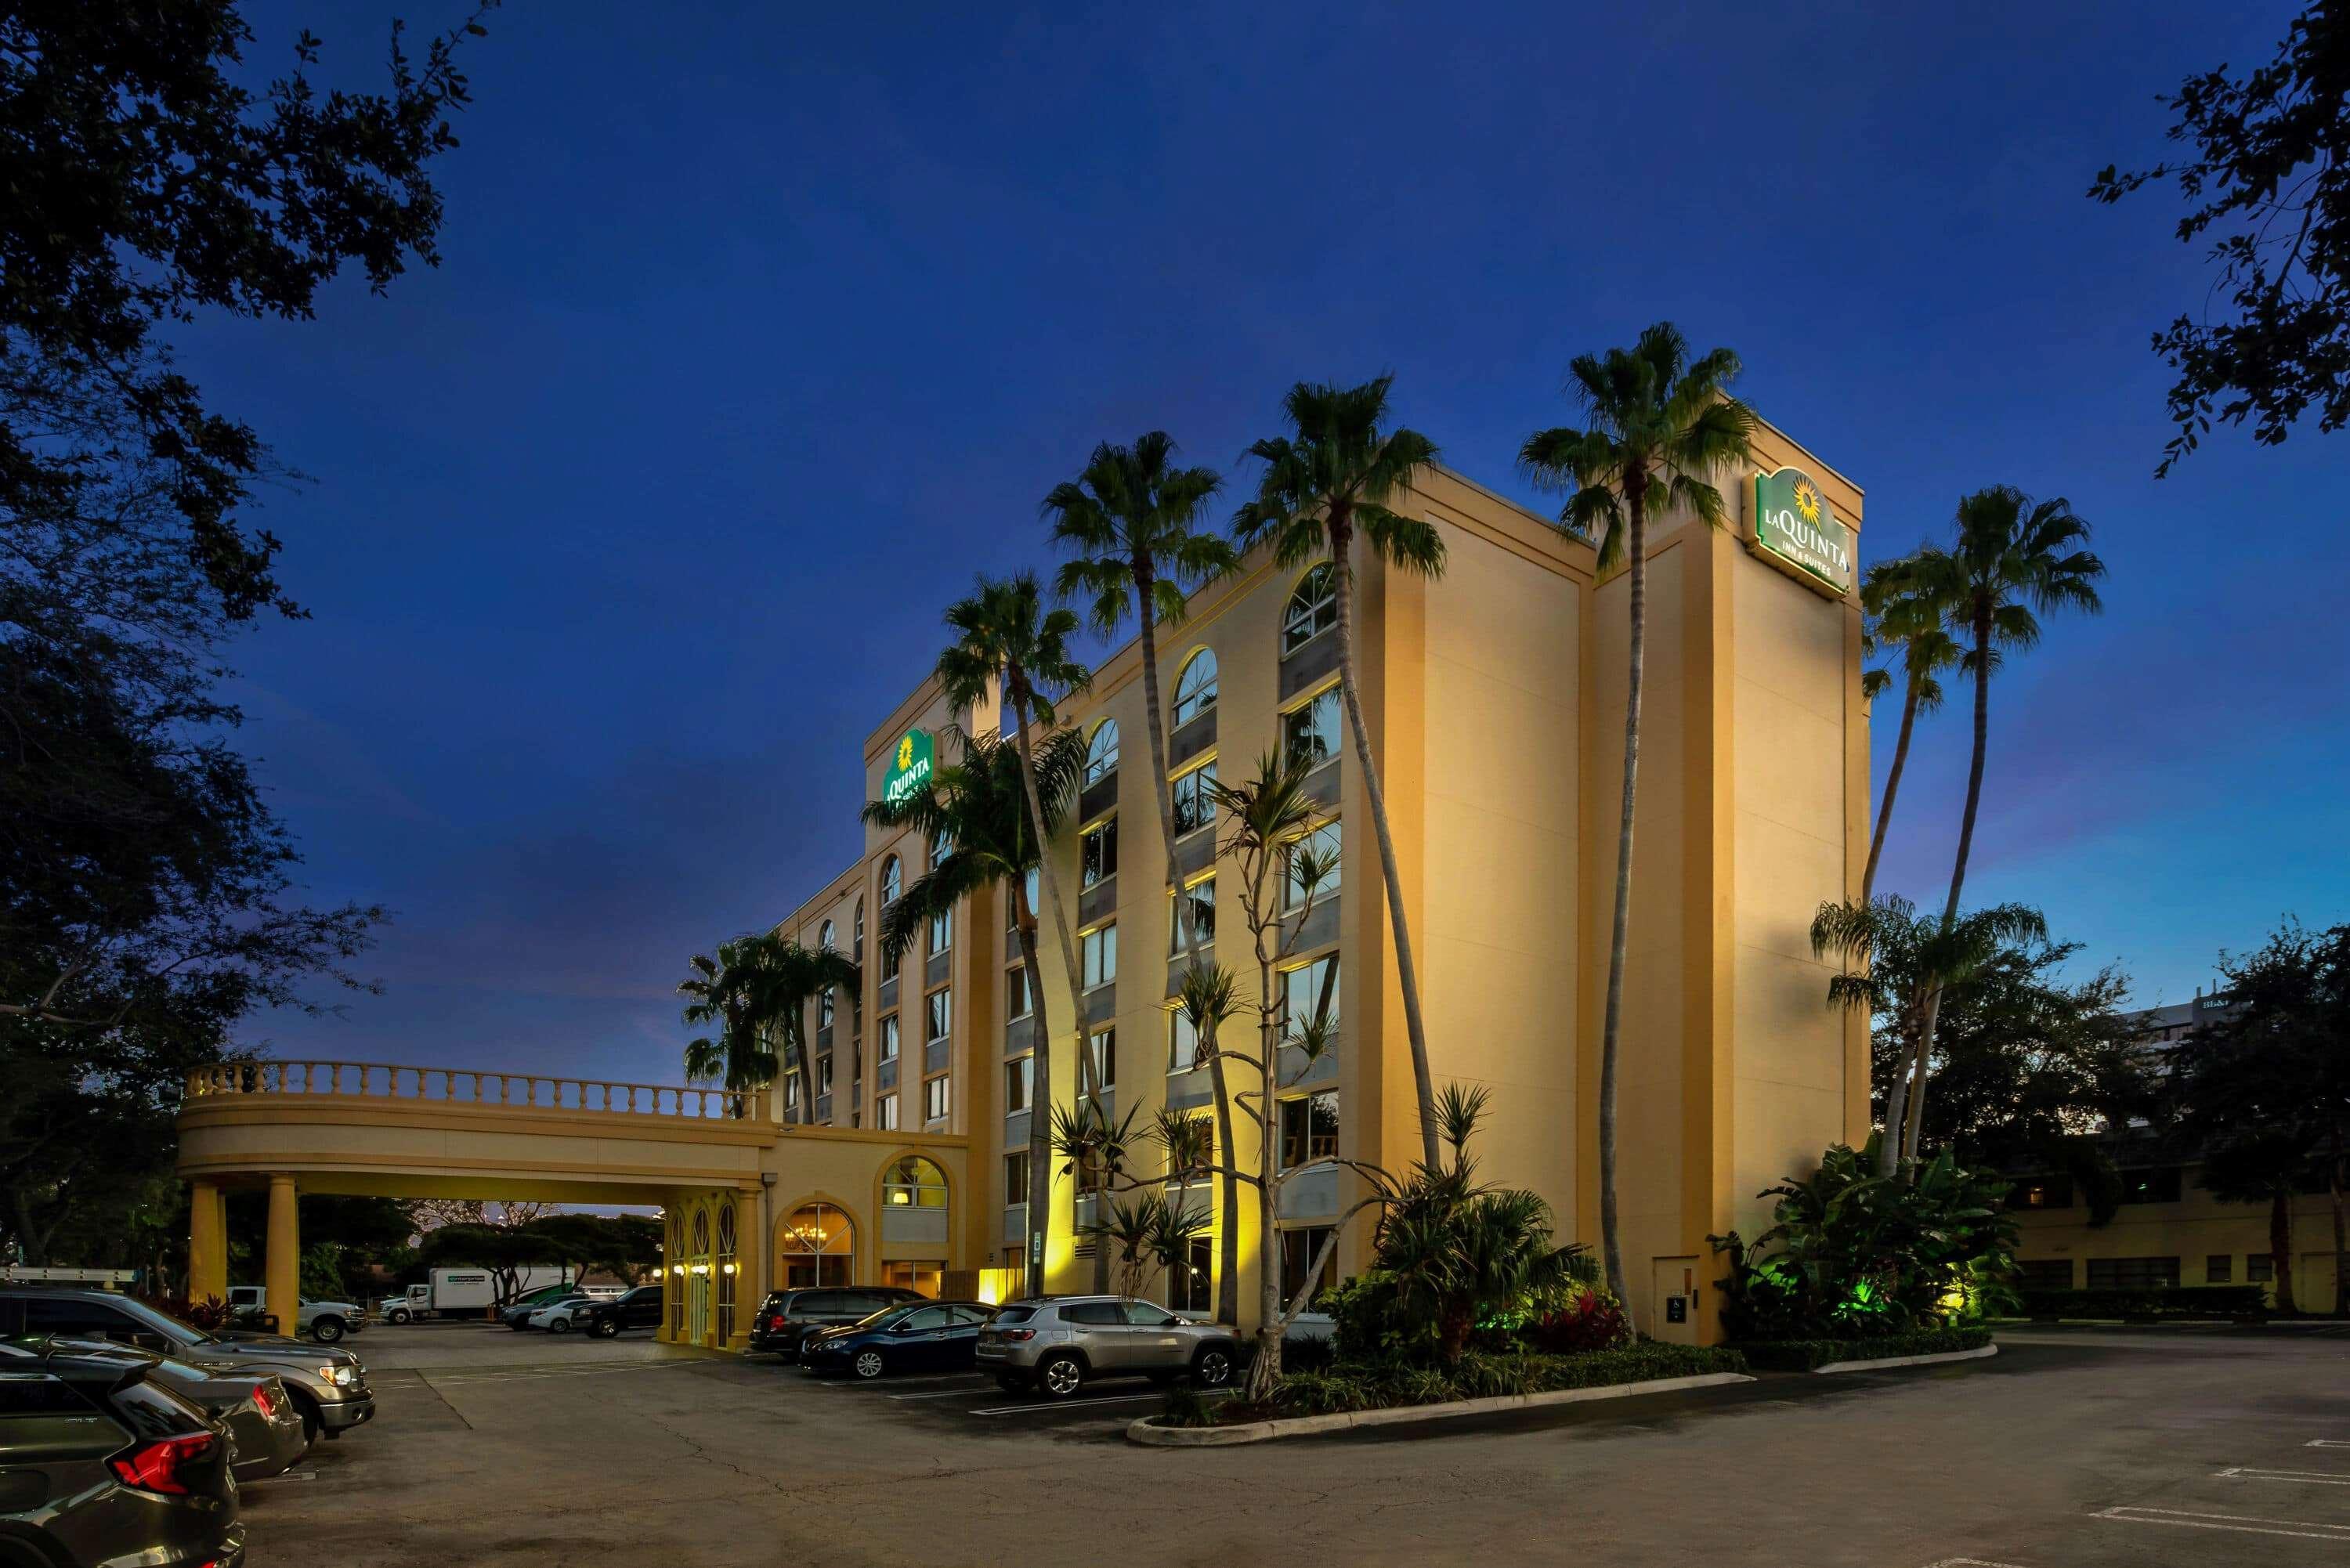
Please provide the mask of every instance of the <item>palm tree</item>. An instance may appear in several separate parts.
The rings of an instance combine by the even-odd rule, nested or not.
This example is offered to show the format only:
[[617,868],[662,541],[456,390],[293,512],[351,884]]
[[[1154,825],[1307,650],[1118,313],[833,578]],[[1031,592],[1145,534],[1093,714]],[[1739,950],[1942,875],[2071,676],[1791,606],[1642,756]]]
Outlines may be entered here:
[[[943,832],[951,846],[939,864],[904,890],[884,913],[879,940],[887,962],[900,957],[932,917],[992,887],[1008,886],[1034,1019],[1034,1080],[1041,1096],[1049,1081],[1051,1028],[1037,952],[1037,917],[1027,898],[1026,877],[1040,871],[1043,847],[1076,794],[1083,770],[1083,741],[1072,732],[1057,732],[1031,746],[1024,732],[1018,745],[995,734],[961,738],[961,758],[937,771],[928,786],[899,804],[868,803],[863,819],[887,828],[912,828],[927,838]],[[1031,1111],[1028,1226],[1024,1293],[1043,1293],[1043,1243],[1050,1211],[1052,1172],[1048,1117]]]
[[2014,942],[2047,940],[2045,921],[2035,909],[2010,903],[1977,910],[1946,926],[1919,915],[1909,899],[1890,896],[1870,900],[1823,903],[1815,914],[1809,936],[1815,956],[1835,955],[1845,963],[1845,971],[1830,978],[1827,1002],[1881,1021],[1905,1048],[1886,1085],[1885,1130],[1877,1153],[1879,1175],[1890,1175],[1903,1159],[1917,1160],[1918,1121],[1912,1116],[1904,1129],[1909,1086],[1908,1057],[1924,1034],[1928,1010],[1940,996],[1970,983]]
[[828,990],[837,988],[854,992],[861,987],[861,971],[853,961],[828,946],[815,950],[795,942],[768,938],[763,968],[763,993],[783,1030],[787,1048],[786,1060],[795,1066],[800,1081],[801,1121],[812,1125],[815,1116],[816,1084],[814,1067],[805,1028],[805,1008]]
[[[1194,953],[1180,981],[1178,1010],[1191,1028],[1196,1061],[1204,1061],[1209,1066],[1214,1126],[1210,1159],[1216,1146],[1229,1152],[1219,1176],[1219,1210],[1228,1218],[1217,1234],[1216,1321],[1238,1326],[1239,1291],[1238,1174],[1228,1155],[1233,1145],[1232,1099],[1222,1043],[1222,1025],[1237,1011],[1235,973],[1225,965],[1201,962]],[[1170,1162],[1170,1173],[1180,1168]]]
[[1650,516],[1673,509],[1686,511],[1711,527],[1721,526],[1727,509],[1710,476],[1729,464],[1750,462],[1754,415],[1725,390],[1741,369],[1736,355],[1722,348],[1690,362],[1685,338],[1669,322],[1647,327],[1632,349],[1579,356],[1570,363],[1567,392],[1584,408],[1586,424],[1540,431],[1523,443],[1520,460],[1538,482],[1569,493],[1559,520],[1567,533],[1596,544],[1602,572],[1628,562],[1629,661],[1613,922],[1603,1035],[1598,1122],[1601,1229],[1607,1282],[1628,1309],[1631,1298],[1623,1267],[1617,1216],[1617,1127],[1622,1001],[1627,962],[1647,619],[1647,533]]
[[1898,655],[1898,675],[1891,665],[1869,670],[1863,679],[1864,695],[1873,701],[1898,679],[1903,691],[1903,706],[1896,746],[1872,836],[1861,895],[1865,903],[1870,897],[1918,717],[1939,709],[1945,694],[1939,676],[1957,663],[1960,650],[1944,625],[1950,607],[1935,597],[1932,587],[1949,578],[1933,559],[1941,553],[1930,545],[1915,555],[1878,563],[1868,569],[1861,592],[1871,647]]
[[[1032,723],[1050,732],[1056,721],[1055,701],[1089,685],[1090,674],[1072,655],[1069,644],[1080,628],[1076,616],[1066,609],[1047,609],[1035,574],[1023,572],[1004,580],[980,579],[977,594],[950,606],[944,619],[957,639],[939,656],[935,672],[948,702],[958,709],[980,704],[1000,682],[1001,701],[1012,712],[1014,735],[1033,829],[1047,847],[1038,857],[1038,879],[1063,957],[1077,1033],[1076,1083],[1080,1100],[1096,1097],[1090,1051],[1085,1045],[1079,988],[1081,971],[1076,941],[1049,849],[1045,811],[1035,764]],[[1107,1258],[1097,1246],[1094,1272],[1097,1293],[1107,1290]],[[1041,1075],[1045,1057],[1039,1052],[1036,1092],[1049,1100],[1048,1082]]]
[[736,1096],[732,1111],[738,1116],[745,1114],[749,1094],[774,1082],[783,1065],[773,1047],[770,1027],[778,1020],[770,961],[773,939],[753,935],[721,943],[714,957],[698,954],[690,959],[691,974],[677,986],[677,993],[689,999],[681,1017],[689,1026],[719,1025],[716,1034],[691,1039],[684,1049],[684,1070],[689,1082],[721,1083]]
[[1354,542],[1359,535],[1374,558],[1393,569],[1440,576],[1446,560],[1443,540],[1433,524],[1390,511],[1387,502],[1437,457],[1437,446],[1417,431],[1403,428],[1381,433],[1392,375],[1351,388],[1299,382],[1283,401],[1293,434],[1257,441],[1246,453],[1266,465],[1258,496],[1235,513],[1232,531],[1244,548],[1269,542],[1284,567],[1326,554],[1334,568],[1341,691],[1378,847],[1414,1072],[1425,1157],[1432,1162],[1438,1150],[1435,1098],[1417,975],[1386,799],[1358,697],[1354,634]]
[[[1943,919],[1946,930],[1956,920],[1976,825],[1987,753],[1990,680],[2009,652],[2031,649],[2041,637],[2037,616],[2070,608],[2095,615],[2103,607],[2095,584],[2106,574],[2101,560],[2083,548],[2090,529],[2062,497],[2036,504],[2012,486],[1993,486],[1967,496],[1958,504],[1958,538],[1951,550],[1921,556],[1914,570],[1919,593],[1947,606],[1948,624],[1967,639],[1960,668],[1974,682],[1973,746],[1961,826]],[[1929,1001],[1913,1064],[1906,1143],[1914,1155],[1939,1006],[1939,994]]]

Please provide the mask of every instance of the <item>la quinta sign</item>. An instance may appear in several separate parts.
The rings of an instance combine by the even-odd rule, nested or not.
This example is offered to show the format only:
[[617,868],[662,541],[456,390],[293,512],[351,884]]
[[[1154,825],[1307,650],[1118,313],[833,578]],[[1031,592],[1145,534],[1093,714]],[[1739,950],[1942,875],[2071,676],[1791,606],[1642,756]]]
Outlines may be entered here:
[[1808,474],[1789,466],[1756,478],[1752,548],[1762,557],[1839,597],[1850,591],[1854,582],[1854,554],[1852,531],[1835,518],[1825,494]]
[[925,730],[910,730],[900,739],[882,783],[881,792],[884,804],[893,807],[906,804],[930,784],[934,771],[935,751],[932,735]]

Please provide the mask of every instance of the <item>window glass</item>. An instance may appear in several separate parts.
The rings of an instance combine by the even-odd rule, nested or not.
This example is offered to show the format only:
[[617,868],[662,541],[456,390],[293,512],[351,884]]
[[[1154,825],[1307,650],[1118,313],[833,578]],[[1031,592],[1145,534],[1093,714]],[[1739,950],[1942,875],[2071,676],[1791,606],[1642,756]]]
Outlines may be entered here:
[[865,906],[861,897],[855,907],[853,927],[853,959],[861,964],[864,955],[865,933]]
[[949,1309],[951,1321],[955,1326],[966,1326],[984,1323],[993,1314],[993,1310],[983,1305],[957,1305]]
[[[1284,911],[1304,908],[1310,901],[1317,907],[1332,902],[1341,888],[1343,873],[1342,830],[1341,822],[1334,818],[1303,837],[1284,862]],[[1309,884],[1305,876],[1306,863],[1297,852],[1307,851],[1320,875]]]
[[1084,774],[1085,784],[1091,784],[1115,772],[1119,761],[1119,737],[1118,724],[1113,720],[1105,720],[1096,729],[1089,742]]
[[1341,745],[1339,692],[1334,685],[1282,716],[1284,755],[1294,764],[1310,768],[1337,754]]
[[950,1109],[950,1093],[951,1078],[942,1075],[926,1080],[924,1084],[925,1116],[927,1121],[938,1121],[947,1118]]
[[[1306,1272],[1331,1231],[1329,1227],[1315,1226],[1281,1231],[1282,1277],[1281,1293],[1284,1305],[1293,1299],[1306,1278]],[[1315,1290],[1317,1295],[1336,1283],[1336,1251],[1334,1247],[1315,1280]]]
[[899,1044],[899,1021],[897,1014],[893,1013],[879,1019],[877,1028],[877,1061],[884,1063],[892,1062],[898,1059]]
[[947,1326],[951,1318],[947,1309],[941,1307],[928,1307],[908,1314],[896,1326],[902,1331],[910,1333],[941,1330]]
[[820,1095],[828,1094],[833,1087],[834,1060],[829,1054],[816,1059],[816,1092]]
[[1033,1056],[1023,1056],[1005,1063],[1006,1080],[1005,1108],[1007,1114],[1016,1113],[1030,1108],[1033,1082]]
[[1212,1310],[1213,1243],[1209,1238],[1196,1237],[1189,1241],[1186,1262],[1171,1271],[1170,1281],[1170,1304],[1179,1313],[1205,1313]]
[[2136,1290],[2176,1287],[2179,1282],[2179,1260],[2176,1256],[2159,1257],[2087,1259],[2086,1285],[2090,1290]]
[[1215,880],[1212,875],[1185,888],[1177,902],[1177,897],[1170,894],[1170,952],[1176,955],[1184,951],[1185,935],[1182,919],[1187,911],[1193,925],[1198,944],[1204,947],[1213,943],[1215,928]]
[[1113,1027],[1094,1033],[1089,1036],[1088,1044],[1091,1054],[1091,1065],[1097,1085],[1105,1089],[1116,1084],[1116,1032]]
[[893,854],[885,860],[880,883],[880,898],[885,906],[896,900],[902,892],[902,873],[899,857]]
[[1122,1303],[1126,1320],[1130,1324],[1148,1327],[1163,1325],[1172,1322],[1173,1314],[1149,1302],[1129,1301]]
[[882,1096],[877,1103],[877,1128],[882,1130],[894,1130],[899,1126],[899,1097],[894,1091]]
[[819,1027],[827,1028],[834,1023],[836,1013],[836,993],[834,988],[827,987],[819,996],[818,1020]]
[[1122,1325],[1125,1321],[1118,1303],[1112,1301],[1088,1301],[1066,1303],[1061,1309],[1060,1314],[1064,1321],[1076,1324],[1099,1326]]
[[951,833],[941,827],[933,833],[930,842],[928,864],[931,869],[935,870],[952,851],[953,844]]
[[[1041,895],[1038,868],[1031,867],[1023,877],[1022,885],[1027,909],[1033,917],[1039,913]],[[1006,931],[1017,932],[1021,901],[1007,891],[1005,899],[1007,920]]]
[[827,950],[835,949],[837,944],[836,940],[837,935],[835,922],[827,919],[820,927],[819,939],[819,949]]
[[1211,826],[1215,818],[1215,800],[1211,787],[1216,780],[1216,764],[1213,761],[1174,778],[1171,784],[1175,830],[1179,837]]
[[1029,1151],[1023,1149],[1007,1152],[1003,1158],[1005,1189],[1005,1204],[1010,1205],[1025,1204],[1029,1194]]
[[1281,1103],[1281,1132],[1280,1162],[1284,1170],[1318,1159],[1336,1158],[1337,1153],[1339,1121],[1337,1093],[1330,1091],[1302,1098],[1285,1100]]
[[1337,991],[1338,958],[1334,953],[1283,973],[1282,1020],[1284,1039],[1295,1037],[1317,1020],[1335,1031],[1339,1020],[1339,1000]]
[[951,987],[929,993],[926,1000],[928,1033],[926,1039],[936,1042],[947,1039],[951,1032],[952,1002]]
[[1180,1007],[1169,1011],[1169,1073],[1188,1072],[1198,1065],[1198,1043],[1196,1031],[1188,1013]]
[[1318,565],[1305,576],[1288,601],[1283,620],[1282,650],[1285,656],[1336,625],[1335,570],[1327,562]]
[[140,1326],[126,1314],[106,1303],[81,1301],[64,1296],[47,1297],[35,1295],[24,1299],[26,1334],[32,1336],[51,1335],[112,1340],[126,1344]]
[[1081,835],[1081,888],[1090,888],[1118,873],[1118,826],[1117,817],[1113,816]]
[[1027,970],[1024,964],[1006,971],[1007,1020],[1015,1020],[1027,1016],[1032,1011],[1032,1001]]
[[2232,1254],[2214,1254],[2206,1256],[2206,1283],[2230,1283],[2232,1278]]
[[1178,728],[1212,707],[1217,696],[1217,661],[1212,650],[1201,649],[1183,667],[1176,684],[1172,721]]
[[892,1207],[944,1208],[947,1204],[947,1188],[944,1174],[935,1163],[921,1156],[907,1156],[894,1162],[885,1174],[884,1204]]
[[1115,981],[1118,971],[1118,926],[1113,923],[1081,935],[1082,987],[1087,990]]
[[2123,1189],[2120,1201],[2126,1204],[2179,1201],[2181,1197],[2181,1179],[2179,1167],[2154,1168],[2122,1171]]
[[927,922],[927,954],[932,957],[948,950],[952,947],[953,914],[951,909],[936,911],[930,916]]
[[2274,1259],[2272,1254],[2247,1254],[2246,1282],[2263,1283],[2272,1283],[2274,1279]]

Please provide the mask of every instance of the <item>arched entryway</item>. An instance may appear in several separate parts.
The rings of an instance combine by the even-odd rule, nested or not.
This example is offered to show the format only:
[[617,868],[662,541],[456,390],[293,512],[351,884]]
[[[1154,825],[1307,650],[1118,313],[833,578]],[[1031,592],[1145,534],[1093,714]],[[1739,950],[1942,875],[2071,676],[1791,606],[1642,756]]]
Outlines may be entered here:
[[853,1282],[856,1226],[846,1210],[836,1204],[817,1199],[799,1206],[779,1221],[776,1237],[776,1288],[785,1289],[821,1285],[846,1285]]

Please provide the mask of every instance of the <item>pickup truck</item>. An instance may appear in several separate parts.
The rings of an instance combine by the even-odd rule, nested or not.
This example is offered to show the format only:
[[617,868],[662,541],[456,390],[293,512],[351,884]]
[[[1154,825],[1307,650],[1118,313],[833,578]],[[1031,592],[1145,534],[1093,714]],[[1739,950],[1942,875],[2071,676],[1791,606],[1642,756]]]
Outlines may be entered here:
[[[357,1304],[341,1302],[325,1302],[302,1299],[298,1304],[297,1334],[307,1334],[321,1344],[334,1344],[348,1334],[359,1333],[364,1323],[364,1311]],[[230,1287],[228,1304],[233,1322],[256,1321],[266,1314],[265,1287],[242,1285]]]

